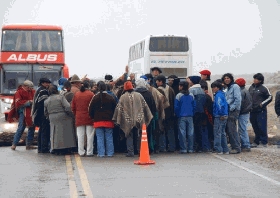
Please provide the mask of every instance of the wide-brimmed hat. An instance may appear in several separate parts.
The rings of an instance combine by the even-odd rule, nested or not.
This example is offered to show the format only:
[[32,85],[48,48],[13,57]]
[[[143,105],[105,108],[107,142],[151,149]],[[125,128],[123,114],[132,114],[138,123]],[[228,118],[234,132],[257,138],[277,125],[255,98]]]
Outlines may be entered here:
[[78,77],[75,73],[72,77],[70,82],[72,83],[75,82],[82,82],[79,77]]
[[40,78],[39,82],[40,84],[45,83],[51,83],[51,81],[47,78]]
[[162,74],[162,70],[158,67],[153,67],[152,66],[151,71],[158,70],[160,74],[161,72]]

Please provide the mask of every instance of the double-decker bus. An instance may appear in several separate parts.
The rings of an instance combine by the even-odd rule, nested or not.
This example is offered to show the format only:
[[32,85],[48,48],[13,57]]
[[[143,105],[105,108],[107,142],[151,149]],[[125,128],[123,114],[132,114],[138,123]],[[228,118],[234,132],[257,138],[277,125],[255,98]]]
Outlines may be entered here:
[[21,24],[10,24],[2,26],[0,62],[0,111],[5,114],[5,118],[9,111],[13,98],[13,96],[18,86],[26,80],[31,80],[34,84],[36,90],[40,78],[45,77],[51,80],[52,83],[57,85],[60,77],[69,78],[69,70],[65,62],[63,35],[63,31],[62,27],[54,25]]
[[185,78],[193,73],[192,52],[191,41],[188,36],[184,36],[164,35],[156,36],[150,35],[136,43],[132,45],[129,50],[129,64],[130,72],[135,73],[136,78],[144,74],[151,72],[151,67],[159,67],[163,73],[166,77],[170,75],[175,75],[182,79]]

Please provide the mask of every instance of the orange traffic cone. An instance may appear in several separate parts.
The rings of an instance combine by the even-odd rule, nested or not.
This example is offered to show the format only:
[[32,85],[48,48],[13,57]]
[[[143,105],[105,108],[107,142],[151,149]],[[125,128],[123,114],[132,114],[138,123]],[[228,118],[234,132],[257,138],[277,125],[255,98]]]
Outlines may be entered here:
[[36,126],[35,129],[36,133],[39,129],[39,127]]
[[134,164],[141,165],[151,164],[155,164],[155,161],[150,160],[148,145],[147,134],[146,129],[146,125],[144,124],[143,123],[142,130],[141,144],[140,151],[140,156],[139,160],[135,161],[134,160]]

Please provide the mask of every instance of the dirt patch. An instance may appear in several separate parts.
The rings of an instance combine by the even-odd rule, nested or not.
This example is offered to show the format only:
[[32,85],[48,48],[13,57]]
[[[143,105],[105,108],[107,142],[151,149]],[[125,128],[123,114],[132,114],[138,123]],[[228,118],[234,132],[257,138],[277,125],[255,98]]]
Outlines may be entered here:
[[[274,87],[270,88],[271,93],[273,96],[273,101],[269,104],[267,108],[268,112],[268,147],[266,148],[255,148],[251,149],[251,152],[244,152],[240,154],[236,155],[230,155],[235,158],[245,162],[252,163],[256,164],[265,168],[268,168],[273,170],[280,171],[280,148],[273,144],[280,140],[280,122],[275,113],[274,107],[275,101],[275,95],[278,90],[280,90],[278,85]],[[252,143],[254,139],[255,135],[251,126],[248,129],[251,144]]]

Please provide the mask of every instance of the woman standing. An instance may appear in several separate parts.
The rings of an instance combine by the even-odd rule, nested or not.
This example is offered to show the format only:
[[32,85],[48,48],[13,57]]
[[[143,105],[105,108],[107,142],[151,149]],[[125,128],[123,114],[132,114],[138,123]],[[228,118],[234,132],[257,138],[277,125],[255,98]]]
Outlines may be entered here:
[[[107,157],[112,157],[114,153],[113,137],[113,133],[114,123],[112,119],[116,105],[116,102],[114,98],[105,91],[106,89],[106,85],[103,81],[99,81],[97,84],[99,92],[93,97],[89,107],[89,113],[90,117],[94,120],[94,127],[96,131],[97,141],[98,158],[99,157],[104,157],[106,153]],[[106,146],[105,147],[104,142],[106,142]]]
[[50,135],[51,149],[51,153],[60,154],[64,154],[69,153],[72,147],[76,147],[74,130],[73,125],[73,114],[70,105],[67,101],[64,96],[58,93],[57,86],[54,85],[49,88],[49,92],[50,96],[45,100],[44,105],[45,116],[49,118],[50,122]]
[[80,91],[75,94],[71,105],[73,113],[74,113],[75,117],[75,122],[77,131],[78,143],[78,152],[80,156],[85,156],[84,141],[85,134],[86,134],[87,140],[87,147],[86,156],[93,156],[93,145],[94,133],[93,122],[89,115],[88,111],[88,107],[91,100],[94,95],[89,89],[89,83],[86,81],[84,81],[81,86]]

